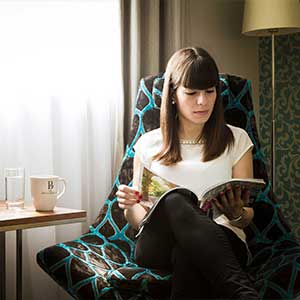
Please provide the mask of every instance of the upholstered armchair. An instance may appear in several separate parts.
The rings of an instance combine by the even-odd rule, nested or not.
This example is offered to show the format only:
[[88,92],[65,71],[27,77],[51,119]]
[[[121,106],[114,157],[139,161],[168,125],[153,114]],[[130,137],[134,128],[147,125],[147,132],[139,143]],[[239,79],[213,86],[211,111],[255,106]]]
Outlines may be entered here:
[[[104,299],[168,299],[170,290],[172,275],[162,270],[147,269],[138,266],[134,259],[135,237],[136,231],[129,226],[123,214],[123,210],[119,208],[115,194],[119,184],[131,184],[133,171],[132,166],[134,154],[133,146],[143,133],[159,127],[159,120],[163,74],[152,76],[141,80],[136,103],[130,137],[120,171],[110,193],[103,206],[95,223],[91,225],[89,231],[74,240],[54,245],[40,251],[37,255],[37,261],[41,268],[75,299],[89,300]],[[275,201],[267,175],[263,155],[261,151],[253,108],[250,82],[242,78],[226,74],[220,76],[220,81],[225,112],[225,116],[227,123],[244,128],[248,133],[254,144],[253,154],[254,174],[255,178],[263,178],[267,183],[265,190],[260,193],[254,202],[255,216],[253,222],[246,229],[247,237],[253,257],[252,263],[248,266],[248,270],[262,299],[294,299],[300,296],[300,246],[295,240],[281,212],[279,204]]]

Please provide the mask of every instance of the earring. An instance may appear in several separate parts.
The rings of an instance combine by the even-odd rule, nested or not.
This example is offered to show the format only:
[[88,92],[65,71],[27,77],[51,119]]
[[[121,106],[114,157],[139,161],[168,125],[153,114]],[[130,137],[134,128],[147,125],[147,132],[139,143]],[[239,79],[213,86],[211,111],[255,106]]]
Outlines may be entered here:
[[172,104],[174,105],[176,103],[173,99]]

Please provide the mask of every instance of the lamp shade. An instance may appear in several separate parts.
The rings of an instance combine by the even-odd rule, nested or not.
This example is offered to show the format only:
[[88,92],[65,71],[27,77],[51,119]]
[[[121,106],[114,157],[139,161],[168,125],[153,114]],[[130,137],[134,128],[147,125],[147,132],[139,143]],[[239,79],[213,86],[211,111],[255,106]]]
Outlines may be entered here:
[[271,31],[275,31],[276,35],[300,32],[300,0],[245,0],[244,8],[244,12],[242,33],[246,35],[253,36],[267,36],[271,34]]

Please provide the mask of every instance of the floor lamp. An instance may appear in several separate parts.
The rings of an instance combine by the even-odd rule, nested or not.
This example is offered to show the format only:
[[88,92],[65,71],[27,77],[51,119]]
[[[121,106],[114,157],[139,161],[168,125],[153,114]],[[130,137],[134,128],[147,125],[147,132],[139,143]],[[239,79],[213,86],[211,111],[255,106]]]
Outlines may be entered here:
[[298,32],[300,31],[300,0],[245,0],[244,8],[244,12],[242,33],[249,36],[254,36],[258,37],[267,36],[272,36],[272,122],[271,145],[271,183],[273,192],[275,192],[276,166],[275,156],[276,146],[276,119],[275,82],[275,35],[281,35]]

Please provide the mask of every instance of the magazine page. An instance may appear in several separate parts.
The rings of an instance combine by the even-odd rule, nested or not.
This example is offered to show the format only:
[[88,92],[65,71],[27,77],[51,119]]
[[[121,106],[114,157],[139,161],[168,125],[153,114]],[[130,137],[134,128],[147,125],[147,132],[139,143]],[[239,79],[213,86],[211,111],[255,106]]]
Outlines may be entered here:
[[139,231],[136,237],[140,234],[142,230],[144,225],[148,222],[150,217],[161,199],[162,199],[164,195],[171,191],[175,189],[180,189],[181,187],[169,181],[154,173],[145,166],[142,166],[140,178],[139,190],[141,191],[142,195],[142,199],[140,203],[142,206],[150,208],[149,210],[142,220],[139,225]]
[[143,166],[143,167],[140,178],[140,183],[139,190],[141,191],[142,197],[142,201],[139,203],[142,205],[151,208],[158,200],[160,198],[168,191],[177,187],[179,187],[177,185],[169,181],[154,173],[145,166]]
[[220,192],[226,190],[227,185],[230,184],[233,189],[238,185],[243,189],[248,189],[250,192],[250,197],[253,201],[253,197],[256,197],[259,192],[265,187],[265,183],[263,179],[257,179],[251,178],[247,179],[241,178],[234,178],[223,182],[221,182],[213,186],[211,186],[202,193],[201,201],[204,203],[208,200],[209,200],[218,196]]

